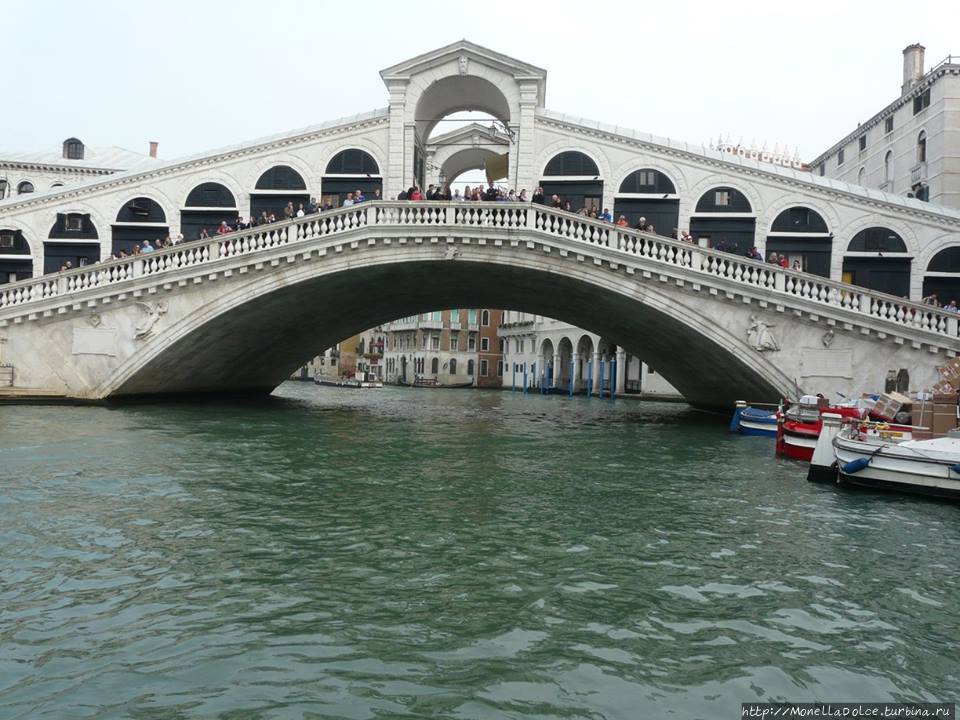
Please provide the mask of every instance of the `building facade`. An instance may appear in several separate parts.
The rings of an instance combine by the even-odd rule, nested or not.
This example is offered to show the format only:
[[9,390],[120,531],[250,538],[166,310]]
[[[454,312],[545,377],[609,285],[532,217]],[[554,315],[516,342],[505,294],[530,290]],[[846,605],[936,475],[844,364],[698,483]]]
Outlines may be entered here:
[[382,382],[384,378],[384,369],[383,356],[386,340],[386,336],[382,326],[377,326],[348,338],[313,358],[297,371],[295,378],[335,382],[353,378],[360,374],[371,374]]
[[635,395],[652,399],[678,400],[683,396],[658,373],[639,358],[604,338],[564,322],[538,315],[514,311],[504,311],[499,333],[503,346],[503,387],[515,390],[533,390],[546,389],[552,392],[607,394],[623,395]]
[[[388,107],[313,127],[64,186],[11,196],[0,204],[0,282],[56,271],[66,260],[78,265],[99,261],[139,240],[181,234],[188,240],[221,223],[316,197],[337,205],[350,191],[393,198],[412,183],[425,187],[432,172],[452,182],[455,173],[505,163],[508,187],[531,192],[538,186],[569,201],[572,207],[607,207],[634,222],[643,217],[664,235],[686,228],[702,243],[742,254],[750,247],[786,255],[808,272],[919,300],[935,288],[943,300],[960,297],[960,210],[948,206],[951,191],[946,181],[934,187],[932,165],[926,170],[932,203],[898,192],[865,187],[850,181],[753,159],[556,112],[545,107],[546,70],[462,40],[398,64],[380,73],[387,90]],[[436,145],[434,131],[444,118],[468,107],[495,117],[504,132],[472,133],[467,155]],[[942,95],[943,141],[956,136],[956,113],[952,111],[953,63],[937,67],[924,117],[933,114]],[[911,109],[920,85],[902,99]],[[930,143],[940,129],[925,125]],[[876,143],[868,138],[866,152]]]
[[497,387],[501,386],[502,359],[497,332],[503,312],[495,309],[451,309],[431,312],[399,319],[385,326],[383,361],[385,382],[404,385],[423,384],[447,387]]
[[903,50],[903,74],[899,97],[870,118],[810,163],[813,173],[885,192],[918,199],[953,208],[960,208],[960,56],[950,56],[925,72],[925,47],[914,43]]

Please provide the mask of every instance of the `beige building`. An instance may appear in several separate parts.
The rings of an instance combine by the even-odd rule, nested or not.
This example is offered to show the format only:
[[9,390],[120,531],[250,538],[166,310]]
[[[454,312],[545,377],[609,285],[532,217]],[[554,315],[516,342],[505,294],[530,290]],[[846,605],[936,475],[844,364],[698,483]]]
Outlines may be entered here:
[[384,350],[385,382],[405,385],[420,384],[450,387],[500,387],[501,381],[502,363],[497,333],[502,311],[490,309],[453,309],[434,311],[397,320],[386,326]]

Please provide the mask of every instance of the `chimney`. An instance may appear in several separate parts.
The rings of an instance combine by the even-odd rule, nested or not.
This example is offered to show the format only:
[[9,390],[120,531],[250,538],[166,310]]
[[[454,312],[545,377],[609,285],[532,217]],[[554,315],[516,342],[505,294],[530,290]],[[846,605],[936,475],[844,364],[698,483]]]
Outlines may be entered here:
[[[152,158],[157,158],[158,142],[156,141],[149,141],[149,156]],[[922,56],[922,48],[921,50],[921,58]]]
[[901,90],[902,95],[907,94],[918,82],[922,77],[924,73],[924,56],[925,48],[919,44],[913,44],[903,49],[903,84]]

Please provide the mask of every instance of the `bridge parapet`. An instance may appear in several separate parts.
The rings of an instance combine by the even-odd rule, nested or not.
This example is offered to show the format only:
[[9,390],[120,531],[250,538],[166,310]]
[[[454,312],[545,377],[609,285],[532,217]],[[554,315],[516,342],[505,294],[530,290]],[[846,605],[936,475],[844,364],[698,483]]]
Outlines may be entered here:
[[559,239],[571,248],[602,248],[610,266],[652,263],[693,284],[710,284],[712,279],[762,295],[771,302],[801,300],[807,306],[820,306],[825,317],[835,311],[865,315],[892,334],[906,329],[916,336],[928,336],[931,343],[957,350],[958,314],[885,294],[678,241],[617,226],[535,204],[371,201],[364,204],[186,243],[141,256],[121,259],[0,286],[0,327],[34,316],[37,312],[50,313],[50,303],[60,300],[66,305],[95,296],[98,290],[115,293],[135,288],[139,279],[157,279],[178,270],[220,265],[232,258],[265,254],[277,249],[376,228],[380,234],[413,232],[441,237],[463,236],[464,231],[504,231],[519,241],[519,233]]

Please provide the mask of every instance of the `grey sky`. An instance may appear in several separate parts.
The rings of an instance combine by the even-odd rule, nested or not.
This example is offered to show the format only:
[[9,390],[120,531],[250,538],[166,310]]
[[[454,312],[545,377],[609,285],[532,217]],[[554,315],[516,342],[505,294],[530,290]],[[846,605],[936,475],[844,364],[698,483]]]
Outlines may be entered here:
[[388,100],[378,70],[463,37],[548,70],[547,108],[697,143],[728,133],[736,140],[787,144],[809,160],[899,95],[902,47],[917,41],[927,46],[927,67],[951,53],[960,54],[960,5],[957,1],[844,3],[696,2],[673,0],[661,8],[642,3],[563,2],[325,3],[300,0],[165,1],[161,3],[33,0],[29,3],[0,0],[5,66],[0,151],[54,150],[68,136],[77,136],[90,146],[117,145],[145,153],[148,140],[159,140],[161,157],[169,159],[385,106]]

